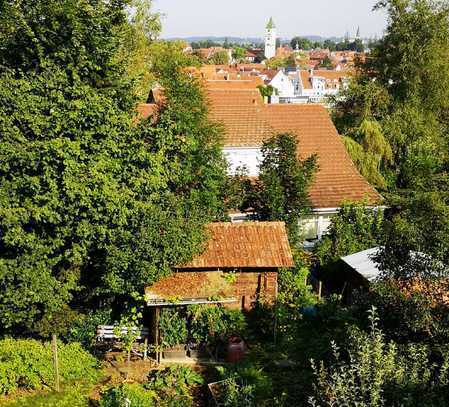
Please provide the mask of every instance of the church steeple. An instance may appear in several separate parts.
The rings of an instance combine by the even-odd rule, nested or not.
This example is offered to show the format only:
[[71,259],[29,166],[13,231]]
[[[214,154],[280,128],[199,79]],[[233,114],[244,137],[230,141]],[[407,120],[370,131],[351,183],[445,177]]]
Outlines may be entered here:
[[275,29],[276,27],[273,21],[273,20],[271,16],[266,26],[266,29],[269,30]]
[[268,60],[269,59],[273,58],[276,54],[276,28],[272,18],[271,16],[266,26],[265,43],[265,56]]

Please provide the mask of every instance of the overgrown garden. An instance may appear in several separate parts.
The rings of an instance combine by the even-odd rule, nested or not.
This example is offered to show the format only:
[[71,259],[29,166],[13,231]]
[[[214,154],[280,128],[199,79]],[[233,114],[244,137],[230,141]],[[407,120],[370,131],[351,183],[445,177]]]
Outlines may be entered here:
[[[209,120],[207,104],[198,78],[185,69],[199,60],[182,52],[180,44],[157,41],[161,21],[148,0],[118,1],[0,1],[0,313],[0,406],[88,406],[90,402],[103,407],[140,406],[185,407],[204,404],[213,393],[223,406],[447,406],[449,402],[449,239],[448,153],[449,149],[449,5],[425,0],[384,0],[375,6],[388,12],[389,27],[333,109],[334,120],[359,171],[385,196],[384,207],[374,210],[362,202],[345,204],[311,254],[299,248],[302,237],[298,220],[309,212],[308,189],[318,168],[316,156],[298,161],[296,137],[287,133],[278,135],[264,142],[260,177],[256,182],[244,176],[228,178],[221,152],[222,128]],[[234,334],[244,338],[249,346],[244,362],[200,370],[175,365],[146,373],[143,381],[112,380],[93,343],[97,325],[136,326],[140,325],[143,287],[169,274],[173,266],[188,261],[201,252],[205,239],[204,226],[212,220],[225,220],[228,208],[249,212],[254,219],[286,221],[296,267],[279,273],[279,296],[275,305],[261,299],[248,315],[218,306],[195,306],[165,309],[160,317],[163,350],[184,344],[215,359]],[[340,257],[376,246],[381,279],[347,296],[343,289],[317,296],[316,281],[335,278]],[[164,103],[155,117],[141,120],[135,114],[137,102],[145,102],[153,85],[164,87]],[[48,340],[56,334],[59,374],[55,375],[54,351]],[[59,377],[61,392],[52,392]]]

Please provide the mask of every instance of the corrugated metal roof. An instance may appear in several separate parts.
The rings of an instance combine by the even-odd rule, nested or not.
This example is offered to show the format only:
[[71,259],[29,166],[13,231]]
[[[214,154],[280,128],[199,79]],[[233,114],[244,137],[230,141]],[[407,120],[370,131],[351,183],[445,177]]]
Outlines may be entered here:
[[380,248],[379,247],[375,247],[354,254],[343,257],[340,259],[361,275],[369,281],[373,281],[377,279],[381,273],[376,262],[372,260],[372,257],[377,254]]

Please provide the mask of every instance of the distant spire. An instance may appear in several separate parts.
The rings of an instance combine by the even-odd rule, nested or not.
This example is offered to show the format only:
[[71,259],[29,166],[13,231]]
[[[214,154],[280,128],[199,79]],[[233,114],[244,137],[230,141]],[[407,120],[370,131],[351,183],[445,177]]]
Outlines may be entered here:
[[360,39],[360,26],[358,26],[356,34],[356,39]]
[[274,23],[272,17],[270,17],[269,22],[267,24],[266,29],[271,29],[269,30],[276,28]]

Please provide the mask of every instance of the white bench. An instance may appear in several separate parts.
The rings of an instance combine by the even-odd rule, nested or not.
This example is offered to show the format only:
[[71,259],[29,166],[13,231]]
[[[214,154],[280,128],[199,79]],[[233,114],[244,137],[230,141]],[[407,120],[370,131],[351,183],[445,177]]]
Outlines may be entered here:
[[[117,330],[117,326],[112,325],[99,325],[97,328],[96,340],[100,342],[112,342],[117,341],[121,339],[120,335],[116,335]],[[133,333],[137,334],[136,341],[144,339],[144,353],[140,354],[134,351],[132,352],[141,356],[146,360],[147,358],[148,346],[149,328],[141,328],[135,327],[130,329]],[[120,334],[125,336],[128,332],[129,327],[120,327]]]
[[[104,325],[97,326],[97,334],[96,338],[100,341],[120,339],[120,336],[116,335],[117,326]],[[131,332],[139,334],[138,335],[135,340],[139,340],[143,339],[148,338],[149,334],[148,328],[141,328],[135,327],[131,328]],[[121,335],[126,335],[128,332],[128,328],[123,326],[120,330]]]

